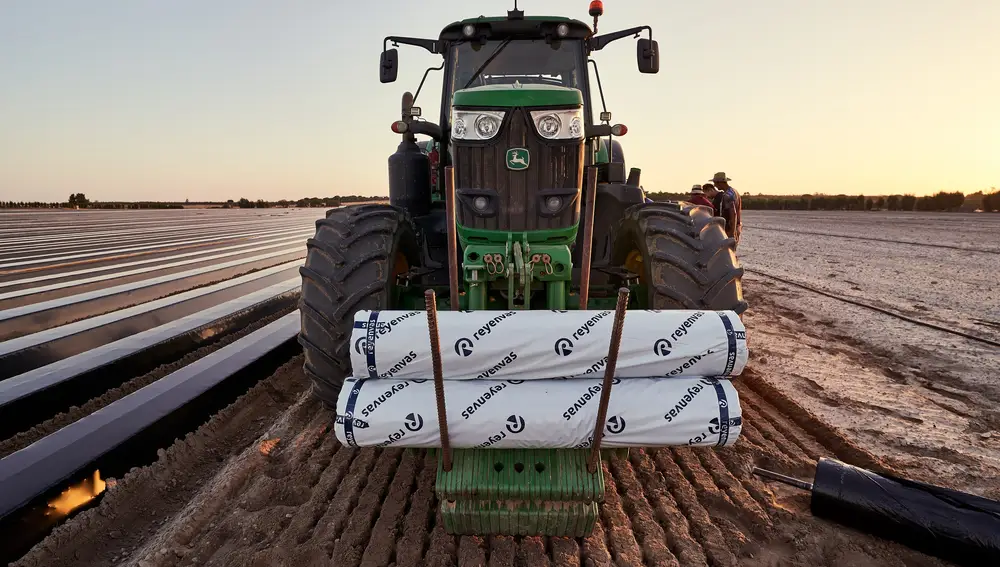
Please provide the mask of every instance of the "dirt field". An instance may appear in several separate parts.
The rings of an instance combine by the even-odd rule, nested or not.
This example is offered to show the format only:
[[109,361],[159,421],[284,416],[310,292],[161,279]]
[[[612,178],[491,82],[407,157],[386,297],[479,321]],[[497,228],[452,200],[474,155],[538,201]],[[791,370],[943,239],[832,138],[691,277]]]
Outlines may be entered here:
[[[747,293],[753,298],[752,333],[754,362],[772,369],[766,380],[798,400],[802,406],[909,475],[1000,499],[997,481],[1000,465],[1000,349],[852,305],[753,273],[746,277]],[[1000,342],[1000,215],[875,213],[868,214],[751,212],[740,258],[748,268],[900,313],[911,318]]]
[[[632,450],[629,459],[605,462],[608,493],[596,532],[588,538],[453,537],[445,534],[435,513],[434,462],[419,451],[357,449],[340,446],[330,430],[331,415],[309,397],[297,357],[192,434],[161,452],[159,461],[115,480],[98,505],[71,518],[15,565],[45,567],[88,565],[186,566],[569,565],[830,565],[945,565],[924,555],[811,517],[806,494],[750,476],[752,464],[810,479],[814,461],[824,455],[1000,499],[999,382],[992,372],[1000,362],[1000,349],[833,299],[793,285],[798,283],[996,341],[999,337],[1000,295],[994,275],[1000,267],[1000,214],[988,220],[976,215],[827,214],[748,212],[739,255],[749,270],[744,284],[751,309],[745,317],[752,360],[737,384],[744,412],[743,437],[730,449]],[[873,235],[892,242],[856,239]]]

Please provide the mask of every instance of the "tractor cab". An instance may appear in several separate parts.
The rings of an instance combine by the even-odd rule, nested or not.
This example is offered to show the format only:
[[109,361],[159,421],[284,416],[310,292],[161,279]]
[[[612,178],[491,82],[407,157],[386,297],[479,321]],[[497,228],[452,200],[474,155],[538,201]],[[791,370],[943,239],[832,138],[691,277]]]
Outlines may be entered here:
[[533,87],[538,85],[578,91],[584,102],[584,114],[590,115],[590,102],[587,63],[586,39],[590,34],[590,28],[580,21],[557,18],[507,19],[480,18],[453,23],[444,29],[440,37],[449,44],[445,60],[445,83],[443,91],[441,121],[450,127],[455,94],[465,90],[491,86],[496,91]]

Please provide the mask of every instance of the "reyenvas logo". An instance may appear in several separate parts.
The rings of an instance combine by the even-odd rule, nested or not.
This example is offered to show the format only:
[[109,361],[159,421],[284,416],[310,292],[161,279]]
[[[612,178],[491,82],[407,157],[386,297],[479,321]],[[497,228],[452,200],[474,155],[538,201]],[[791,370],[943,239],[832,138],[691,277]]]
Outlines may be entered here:
[[661,338],[654,342],[653,349],[654,354],[659,356],[664,357],[668,356],[671,352],[672,348],[672,342],[665,338]]
[[507,419],[506,427],[507,431],[513,434],[519,433],[523,431],[525,427],[525,422],[523,417],[517,415],[511,414]]
[[[720,431],[720,422],[719,418],[712,418],[709,422],[708,430],[710,434],[718,434]],[[736,416],[738,417],[733,417],[728,420],[729,424],[729,427],[736,427],[741,426],[742,422],[741,416]]]
[[351,415],[335,415],[335,423],[341,425],[346,425],[349,421],[353,427],[363,429],[368,428],[369,424],[365,421],[361,419],[357,418],[352,418]]
[[567,356],[573,352],[573,343],[570,339],[566,338],[561,338],[556,341],[554,345],[554,349],[557,354],[561,356]]
[[359,337],[355,342],[354,346],[355,350],[358,354],[364,354],[363,349],[364,351],[365,345],[365,337]]
[[454,346],[454,350],[459,356],[466,357],[470,356],[473,352],[473,342],[468,338],[463,337],[457,340]]
[[620,416],[613,416],[608,418],[606,426],[606,431],[611,434],[617,434],[621,433],[625,430],[626,426],[626,422],[624,418]]
[[424,426],[424,421],[421,415],[416,413],[411,413],[406,416],[406,419],[404,425],[406,429],[412,432],[419,431]]

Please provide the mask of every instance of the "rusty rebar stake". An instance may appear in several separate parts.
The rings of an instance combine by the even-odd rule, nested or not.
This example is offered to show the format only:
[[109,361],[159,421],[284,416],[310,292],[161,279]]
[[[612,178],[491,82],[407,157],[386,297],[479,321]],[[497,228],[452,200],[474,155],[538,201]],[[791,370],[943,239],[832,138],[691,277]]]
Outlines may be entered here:
[[588,469],[591,474],[596,473],[600,460],[600,449],[610,396],[611,389],[621,342],[624,320],[629,297],[629,290],[625,287],[619,288],[615,315],[606,368],[602,387],[597,419],[594,431],[592,449]]
[[597,168],[589,165],[586,170],[586,177],[587,181],[583,217],[583,238],[581,255],[579,309],[584,310],[588,309],[593,243],[593,232],[596,202],[597,180]]
[[437,319],[436,296],[432,289],[427,289],[425,293],[425,304],[427,313],[429,337],[430,339],[437,411],[443,460],[443,468],[447,473],[452,467],[451,450],[447,425],[446,410],[444,394],[443,376]]
[[456,205],[454,169],[451,165],[444,168],[446,209],[448,265],[449,269],[450,303],[450,310],[455,311],[459,310],[459,270],[457,236]]

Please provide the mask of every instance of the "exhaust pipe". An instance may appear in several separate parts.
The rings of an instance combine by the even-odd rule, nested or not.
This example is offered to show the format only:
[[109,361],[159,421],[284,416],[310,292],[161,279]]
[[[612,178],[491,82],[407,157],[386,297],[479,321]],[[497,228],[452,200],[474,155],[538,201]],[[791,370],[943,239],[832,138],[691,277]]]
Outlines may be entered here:
[[445,189],[447,233],[447,243],[449,274],[450,297],[451,311],[459,311],[458,265],[457,250],[457,232],[455,194],[455,183],[453,166],[444,167]]
[[587,186],[586,191],[584,213],[584,230],[581,255],[580,290],[580,302],[579,309],[586,310],[588,306],[591,265],[592,260],[593,232],[596,199],[597,177],[597,168],[589,165],[586,169]]

